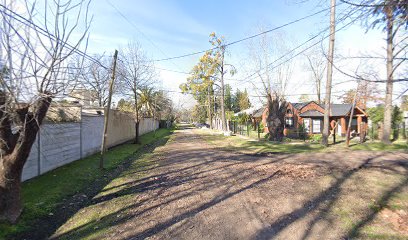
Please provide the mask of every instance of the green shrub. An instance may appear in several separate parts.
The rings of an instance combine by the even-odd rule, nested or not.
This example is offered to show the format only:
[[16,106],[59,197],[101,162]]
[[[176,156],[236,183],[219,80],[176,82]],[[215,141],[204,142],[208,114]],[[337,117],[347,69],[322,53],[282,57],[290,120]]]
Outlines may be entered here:
[[268,140],[270,135],[269,133],[266,133],[264,136],[265,139]]
[[308,135],[304,124],[299,124],[298,127],[299,138],[301,139],[305,139],[304,140],[309,138],[309,136]]
[[320,134],[313,134],[310,138],[311,141],[314,142],[321,142],[322,138],[322,135]]
[[237,118],[238,123],[243,124],[245,124],[249,122],[250,121],[250,117],[249,115],[245,113],[242,113],[238,115]]
[[283,138],[283,142],[290,142],[293,140],[291,138],[285,137]]
[[259,124],[258,132],[261,133],[263,133],[264,129],[264,125],[261,121]]

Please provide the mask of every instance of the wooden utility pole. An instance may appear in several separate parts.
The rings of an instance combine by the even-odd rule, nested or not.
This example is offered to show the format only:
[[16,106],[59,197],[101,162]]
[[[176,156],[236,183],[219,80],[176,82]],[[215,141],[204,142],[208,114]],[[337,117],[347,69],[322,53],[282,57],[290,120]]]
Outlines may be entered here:
[[330,129],[330,119],[329,121],[330,113],[331,90],[332,85],[333,63],[334,48],[335,36],[335,10],[336,0],[331,0],[331,4],[330,27],[330,37],[328,55],[327,79],[326,86],[325,106],[324,119],[323,132],[322,141],[322,145],[327,147],[328,145],[328,140]]
[[99,168],[102,169],[104,168],[104,154],[106,151],[107,134],[109,117],[113,88],[114,81],[115,77],[117,60],[118,51],[116,49],[115,51],[113,61],[113,66],[112,75],[109,87],[109,94],[107,106],[105,113],[104,120],[104,129],[101,148],[101,154]]

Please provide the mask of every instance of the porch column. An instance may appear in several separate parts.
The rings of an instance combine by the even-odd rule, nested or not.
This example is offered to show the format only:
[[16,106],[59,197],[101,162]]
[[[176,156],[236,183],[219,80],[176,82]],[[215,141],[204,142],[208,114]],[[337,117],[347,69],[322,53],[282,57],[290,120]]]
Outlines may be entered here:
[[331,126],[330,130],[332,130],[333,128],[333,131],[336,125],[336,121],[333,119],[331,120],[330,121],[330,128]]
[[358,116],[357,119],[357,128],[359,134],[361,131],[362,116]]
[[340,121],[341,125],[341,135],[344,136],[346,135],[347,130],[347,126],[345,117],[341,117]]

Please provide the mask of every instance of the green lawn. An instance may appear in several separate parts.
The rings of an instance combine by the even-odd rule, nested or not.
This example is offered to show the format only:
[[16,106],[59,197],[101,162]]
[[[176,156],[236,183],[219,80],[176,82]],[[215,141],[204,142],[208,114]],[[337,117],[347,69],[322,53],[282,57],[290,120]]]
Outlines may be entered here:
[[288,143],[275,143],[264,140],[260,141],[236,135],[228,137],[221,135],[220,133],[209,130],[203,130],[199,129],[201,130],[196,130],[207,142],[225,150],[245,152],[246,153],[262,153],[266,152],[281,153],[298,153],[312,151],[317,151],[323,149],[322,145],[315,143],[305,143],[301,141],[294,142]]
[[390,145],[387,145],[382,143],[378,141],[371,142],[369,141],[365,143],[361,144],[355,144],[351,146],[351,149],[354,150],[362,150],[381,151],[388,151],[403,150],[407,151],[408,149],[408,145],[406,141],[401,140],[399,141],[394,142]]
[[352,139],[350,143],[350,148],[346,147],[344,138],[338,138],[336,144],[332,144],[332,138],[329,139],[330,146],[327,148],[322,147],[319,142],[296,140],[297,139],[282,143],[270,142],[261,137],[261,141],[257,141],[257,136],[255,132],[251,135],[249,137],[236,135],[228,137],[224,136],[218,131],[199,129],[195,131],[200,134],[206,141],[216,146],[225,150],[238,151],[248,153],[261,153],[265,152],[280,153],[298,153],[314,151],[327,151],[350,150],[382,151],[408,151],[408,145],[406,140],[402,140],[396,141],[389,145],[384,144],[378,141],[368,141],[362,144],[358,143],[358,139]]
[[58,168],[43,175],[30,180],[23,183],[22,192],[24,210],[19,223],[13,226],[6,223],[0,223],[0,239],[5,239],[10,235],[26,231],[30,229],[30,225],[37,219],[52,213],[61,202],[65,199],[80,192],[96,180],[104,177],[105,174],[114,169],[122,162],[132,156],[140,149],[147,144],[152,143],[169,135],[173,131],[168,129],[160,129],[155,132],[149,133],[141,136],[141,144],[136,145],[128,143],[113,148],[107,152],[105,160],[105,170],[99,170],[99,153]]

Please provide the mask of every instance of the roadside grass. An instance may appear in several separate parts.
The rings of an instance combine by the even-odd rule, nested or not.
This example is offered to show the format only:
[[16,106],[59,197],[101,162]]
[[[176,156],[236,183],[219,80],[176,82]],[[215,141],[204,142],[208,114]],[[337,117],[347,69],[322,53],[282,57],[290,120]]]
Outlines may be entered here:
[[245,153],[290,153],[315,152],[319,151],[326,152],[342,150],[343,151],[355,150],[374,151],[408,151],[408,143],[404,140],[398,140],[389,145],[376,141],[368,141],[362,144],[359,143],[357,139],[352,139],[350,143],[350,147],[346,147],[345,141],[342,137],[336,141],[336,144],[332,144],[332,139],[329,139],[329,147],[325,148],[318,142],[303,142],[305,141],[295,139],[288,142],[284,142],[280,143],[267,141],[262,136],[260,141],[257,140],[257,133],[252,130],[253,134],[248,137],[239,135],[231,136],[223,136],[221,132],[207,129],[196,129],[195,131],[203,137],[207,142],[224,150],[237,151]]
[[379,151],[393,151],[397,150],[408,151],[408,143],[405,141],[402,140],[394,142],[392,144],[388,145],[378,141],[372,142],[369,141],[362,144],[353,144],[351,147],[352,150],[360,150]]
[[[111,149],[106,153],[104,170],[99,170],[99,164],[100,154],[95,154],[90,156],[58,168],[33,179],[27,181],[22,184],[22,196],[24,209],[18,224],[12,225],[5,223],[0,223],[0,239],[5,239],[9,236],[24,232],[29,231],[33,222],[37,219],[48,215],[52,215],[54,210],[64,201],[68,198],[80,192],[96,180],[104,177],[105,174],[114,169],[122,162],[131,156],[143,147],[169,135],[173,131],[170,129],[158,129],[155,133],[151,132],[140,137],[141,143],[137,145],[129,143],[117,146]],[[134,165],[138,167],[148,163],[141,162]]]
[[266,141],[259,141],[240,136],[232,136],[228,137],[221,135],[221,133],[210,130],[197,129],[196,132],[200,134],[203,138],[205,140],[209,143],[216,146],[221,149],[226,150],[233,151],[237,151],[245,153],[299,153],[313,151],[318,151],[324,148],[320,144],[316,143],[306,143],[302,142],[286,143],[277,143]]

